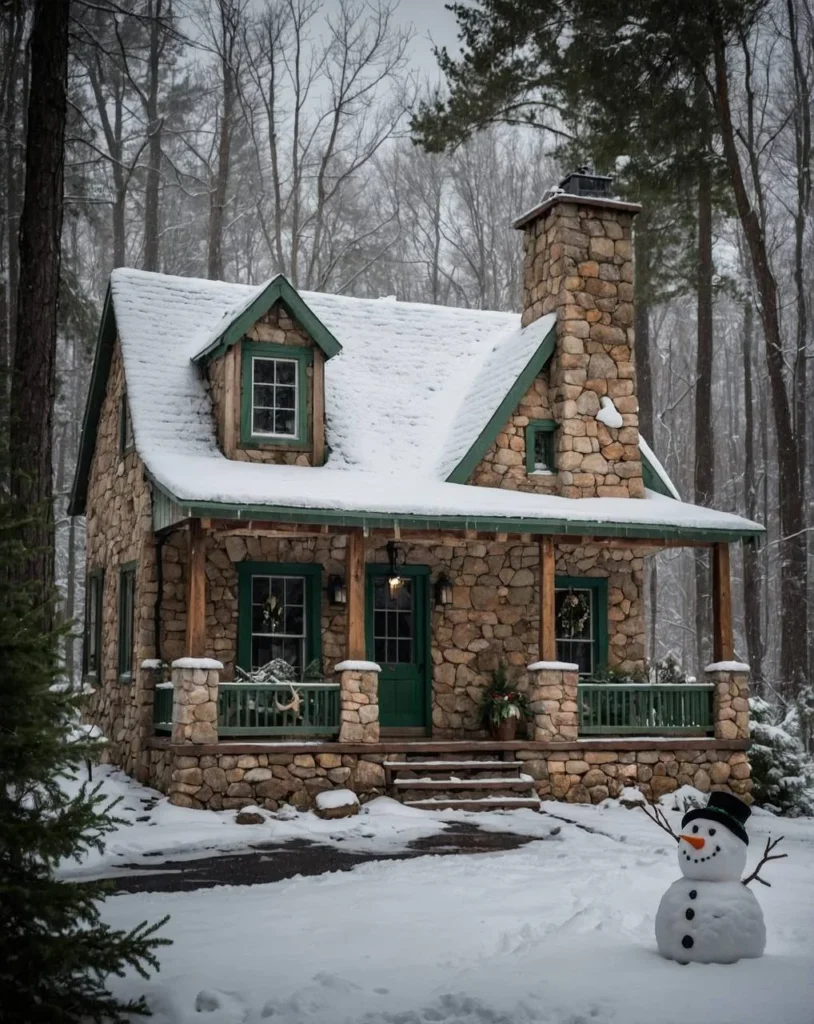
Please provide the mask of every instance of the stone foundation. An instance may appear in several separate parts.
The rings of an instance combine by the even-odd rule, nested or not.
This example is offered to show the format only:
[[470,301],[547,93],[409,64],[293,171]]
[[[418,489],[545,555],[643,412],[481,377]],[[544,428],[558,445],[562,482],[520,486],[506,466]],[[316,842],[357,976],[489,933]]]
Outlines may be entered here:
[[[336,744],[325,744],[326,749],[305,746],[268,744],[261,750],[241,744],[223,744],[199,749],[188,743],[184,748],[156,744],[150,751],[150,786],[168,794],[173,805],[214,810],[239,809],[254,804],[272,811],[287,803],[302,811],[313,807],[317,792],[350,787],[363,802],[385,793],[384,760],[405,760],[405,752],[414,755],[423,747],[386,745],[387,752],[358,753],[358,747],[349,744],[347,754]],[[534,787],[541,799],[580,803],[598,803],[609,797],[617,797],[625,787],[637,787],[649,801],[689,784],[702,792],[730,791],[751,803],[751,770],[743,744],[698,740],[579,741],[572,743],[514,745],[503,753],[524,762],[523,772],[534,778]],[[495,748],[451,752],[442,747],[420,757],[500,757]]]

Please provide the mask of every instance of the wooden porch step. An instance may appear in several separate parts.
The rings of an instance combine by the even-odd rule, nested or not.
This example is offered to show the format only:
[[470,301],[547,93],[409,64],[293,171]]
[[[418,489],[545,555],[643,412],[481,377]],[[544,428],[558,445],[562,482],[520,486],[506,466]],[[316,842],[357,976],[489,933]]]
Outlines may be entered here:
[[397,761],[386,761],[382,764],[386,772],[417,771],[439,772],[452,770],[459,771],[493,771],[497,772],[510,771],[515,772],[522,768],[524,762],[517,760],[458,760],[450,759],[440,760]]
[[400,789],[452,790],[486,790],[533,791],[533,780],[529,777],[517,779],[508,778],[486,779],[456,779],[452,778],[440,779],[399,779],[394,782],[395,787]]
[[473,811],[496,810],[511,810],[525,808],[538,811],[540,807],[540,800],[535,797],[489,797],[473,799],[462,799],[437,797],[418,800],[405,801],[405,805],[418,809],[435,810],[462,810]]

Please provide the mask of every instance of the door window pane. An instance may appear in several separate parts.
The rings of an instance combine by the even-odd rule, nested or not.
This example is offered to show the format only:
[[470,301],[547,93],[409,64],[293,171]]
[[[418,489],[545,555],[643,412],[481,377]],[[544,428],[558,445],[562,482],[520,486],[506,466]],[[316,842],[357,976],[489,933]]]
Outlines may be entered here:
[[404,578],[396,593],[392,596],[386,578],[374,578],[373,590],[374,608],[374,655],[377,662],[388,664],[412,664],[414,660],[415,618],[413,581],[409,578]]
[[555,591],[555,598],[557,658],[562,661],[579,664],[579,675],[591,675],[596,668],[596,628],[593,595],[590,589],[567,588]]

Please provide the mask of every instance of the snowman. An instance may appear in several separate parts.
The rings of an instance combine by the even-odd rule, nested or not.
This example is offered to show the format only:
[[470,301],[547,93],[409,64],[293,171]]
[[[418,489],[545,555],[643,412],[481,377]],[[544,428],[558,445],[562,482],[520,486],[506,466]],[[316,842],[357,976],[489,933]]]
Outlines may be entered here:
[[766,933],[760,904],[747,886],[755,877],[762,882],[756,871],[745,881],[740,880],[745,867],[749,840],[744,825],[751,812],[748,805],[730,793],[716,792],[711,795],[707,807],[691,809],[682,819],[682,830],[678,838],[678,859],[683,877],[673,883],[662,898],[656,917],[655,930],[658,949],[662,956],[683,963],[734,963],[740,959],[761,957],[764,952]]

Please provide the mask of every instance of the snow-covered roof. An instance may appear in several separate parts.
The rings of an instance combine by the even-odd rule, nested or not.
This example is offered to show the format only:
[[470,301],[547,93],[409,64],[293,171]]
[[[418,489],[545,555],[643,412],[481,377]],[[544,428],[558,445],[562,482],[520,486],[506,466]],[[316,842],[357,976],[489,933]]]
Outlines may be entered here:
[[[409,517],[414,520],[504,521],[547,524],[616,524],[651,535],[657,530],[741,534],[758,532],[760,527],[738,517],[688,505],[648,493],[648,499],[568,499],[447,482],[455,469],[483,440],[485,428],[502,415],[502,406],[524,375],[536,372],[552,346],[553,314],[521,328],[519,314],[302,292],[298,295],[342,349],[325,363],[327,465],[315,468],[228,461],[217,447],[211,403],[202,369],[193,360],[210,350],[237,316],[246,311],[266,289],[117,268],[111,276],[110,298],[116,326],[102,331],[120,340],[136,448],[149,474],[170,499],[186,509],[220,506],[234,509],[264,508],[290,516],[297,511],[335,516]],[[91,393],[104,387],[98,354]]]

